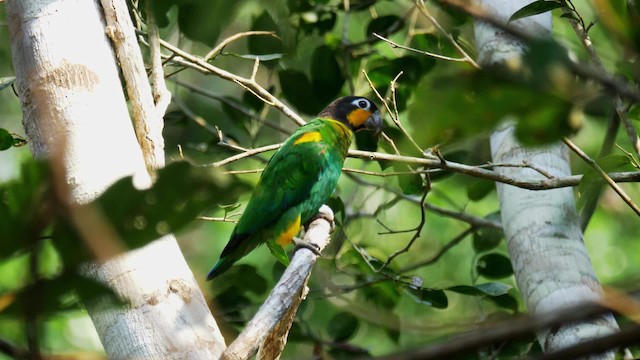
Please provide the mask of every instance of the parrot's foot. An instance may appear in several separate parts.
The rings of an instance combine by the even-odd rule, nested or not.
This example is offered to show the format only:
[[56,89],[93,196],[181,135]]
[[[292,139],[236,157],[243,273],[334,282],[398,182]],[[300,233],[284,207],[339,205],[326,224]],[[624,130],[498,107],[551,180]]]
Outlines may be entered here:
[[309,250],[318,256],[321,256],[320,248],[315,244],[307,242],[304,241],[294,237],[292,241],[295,245],[296,247],[295,251],[296,251],[301,248],[305,248]]
[[329,233],[333,233],[333,232],[335,228],[335,224],[334,219],[332,215],[330,216],[327,214],[323,212],[318,212],[317,214],[307,221],[304,225],[305,230],[307,230],[310,224],[314,221],[318,219],[322,219],[326,221],[330,224],[330,228]]

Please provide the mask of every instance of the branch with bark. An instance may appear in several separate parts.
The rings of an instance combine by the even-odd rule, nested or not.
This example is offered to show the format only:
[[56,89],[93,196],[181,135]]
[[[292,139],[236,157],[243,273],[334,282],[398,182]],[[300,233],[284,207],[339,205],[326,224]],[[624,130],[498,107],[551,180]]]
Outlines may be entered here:
[[[294,254],[289,265],[267,299],[233,343],[229,345],[223,354],[222,359],[232,360],[247,359],[257,351],[257,359],[273,359],[278,358],[284,347],[288,333],[300,304],[306,298],[308,291],[307,285],[313,266],[319,256],[307,248],[298,248]],[[311,222],[302,240],[320,251],[328,245],[333,227],[333,212],[328,206],[324,205],[319,210],[319,216]]]

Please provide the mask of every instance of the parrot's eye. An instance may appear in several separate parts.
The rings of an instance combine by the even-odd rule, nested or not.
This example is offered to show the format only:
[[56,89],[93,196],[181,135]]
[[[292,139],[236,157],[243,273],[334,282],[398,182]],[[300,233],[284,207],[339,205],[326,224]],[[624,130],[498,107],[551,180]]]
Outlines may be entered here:
[[370,108],[370,104],[368,100],[362,99],[358,99],[360,100],[356,100],[351,104],[353,104],[362,109],[368,110]]

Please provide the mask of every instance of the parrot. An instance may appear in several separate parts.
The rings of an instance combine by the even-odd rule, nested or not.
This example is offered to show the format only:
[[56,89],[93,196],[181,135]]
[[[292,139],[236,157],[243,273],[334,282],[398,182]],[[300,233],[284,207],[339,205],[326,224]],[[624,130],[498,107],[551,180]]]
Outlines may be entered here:
[[382,130],[382,117],[376,105],[368,98],[357,96],[345,96],[334,101],[318,114],[316,118],[297,129],[282,145],[268,162],[241,217],[237,223],[226,246],[223,250],[218,261],[208,273],[207,280],[211,280],[226,271],[237,261],[262,244],[267,243],[271,249],[273,245],[283,247],[293,242],[301,227],[313,218],[335,190],[355,131],[364,130],[373,131],[376,137]]

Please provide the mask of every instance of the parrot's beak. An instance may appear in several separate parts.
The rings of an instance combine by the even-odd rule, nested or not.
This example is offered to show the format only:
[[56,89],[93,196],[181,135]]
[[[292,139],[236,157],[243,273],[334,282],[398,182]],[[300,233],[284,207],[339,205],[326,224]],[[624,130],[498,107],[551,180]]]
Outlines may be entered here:
[[375,136],[378,136],[382,130],[382,118],[380,113],[377,109],[365,122],[364,125],[367,130],[372,131],[373,131]]

